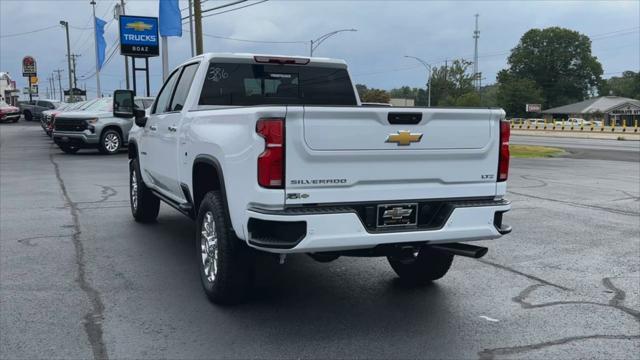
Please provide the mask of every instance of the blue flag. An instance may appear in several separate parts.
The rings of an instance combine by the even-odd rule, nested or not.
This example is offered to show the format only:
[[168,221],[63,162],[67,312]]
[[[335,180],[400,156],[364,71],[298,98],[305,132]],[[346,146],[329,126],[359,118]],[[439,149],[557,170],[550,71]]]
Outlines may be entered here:
[[98,70],[101,70],[105,59],[106,42],[104,38],[104,32],[106,23],[107,22],[99,18],[95,17],[95,24],[96,34],[95,32],[96,39],[95,39],[97,46],[97,66]]
[[175,36],[182,37],[182,23],[181,14],[179,6],[179,0],[159,0],[159,30],[160,36]]

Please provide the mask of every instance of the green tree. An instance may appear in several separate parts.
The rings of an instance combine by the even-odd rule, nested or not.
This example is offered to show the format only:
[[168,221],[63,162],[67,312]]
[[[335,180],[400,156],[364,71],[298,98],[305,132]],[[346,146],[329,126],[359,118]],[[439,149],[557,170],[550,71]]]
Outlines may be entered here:
[[[473,84],[473,76],[469,70],[472,63],[463,59],[457,59],[452,62],[450,66],[433,67],[433,71],[431,80],[432,88],[432,93],[431,98],[432,106],[456,106],[457,99],[466,94],[475,91]],[[479,105],[479,103],[472,106]]]
[[480,89],[480,95],[481,99],[480,102],[480,106],[487,107],[498,107],[497,94],[498,88],[498,84],[491,84],[493,85],[482,86]]
[[365,85],[361,84],[356,84],[355,86],[361,101],[364,102],[390,103],[390,97],[388,92],[381,89],[369,88]]
[[544,29],[531,29],[522,36],[518,45],[512,50],[508,60],[509,68],[500,72],[498,76],[498,82],[513,81],[512,77],[532,80],[542,92],[544,107],[553,107],[584,100],[601,81],[602,67],[598,60],[591,54],[591,40],[586,36],[575,31],[558,27],[552,27]]
[[604,96],[609,95],[640,99],[640,72],[626,71],[619,77],[613,77],[609,79],[603,80],[598,90],[599,95]]
[[363,97],[368,90],[367,86],[362,84],[356,84],[355,86],[359,96],[362,101],[362,99]]
[[503,74],[497,90],[496,96],[498,105],[504,109],[509,117],[526,117],[525,107],[527,103],[542,103],[544,99],[542,89],[532,80]]
[[425,89],[421,88],[411,88],[407,86],[402,86],[404,87],[391,89],[389,92],[391,98],[398,98],[413,99],[415,102],[415,106],[426,107],[428,103],[427,93]]

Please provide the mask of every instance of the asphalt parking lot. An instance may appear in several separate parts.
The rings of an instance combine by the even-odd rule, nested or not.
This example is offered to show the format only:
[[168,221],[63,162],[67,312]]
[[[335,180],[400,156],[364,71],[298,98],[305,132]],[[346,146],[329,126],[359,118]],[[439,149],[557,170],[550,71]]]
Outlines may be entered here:
[[200,288],[192,221],[164,205],[157,224],[141,225],[134,222],[129,211],[127,155],[105,156],[91,150],[68,156],[56,148],[36,123],[0,124],[0,357],[4,359],[65,358],[191,358],[528,358],[637,358],[640,348],[640,165],[631,155],[590,158],[586,155],[547,159],[512,159],[508,193],[514,209],[504,218],[515,230],[500,240],[481,242],[491,250],[481,261],[457,257],[449,274],[428,287],[408,288],[399,283],[385,259],[341,258],[330,264],[320,264],[303,255],[289,257],[283,266],[263,259],[252,301],[236,307],[218,307],[209,303]]

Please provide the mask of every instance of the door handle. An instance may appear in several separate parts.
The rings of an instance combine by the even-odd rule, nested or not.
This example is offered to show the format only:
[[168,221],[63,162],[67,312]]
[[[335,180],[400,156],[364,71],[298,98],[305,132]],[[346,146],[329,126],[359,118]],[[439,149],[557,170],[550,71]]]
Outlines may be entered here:
[[171,132],[175,132],[177,131],[177,127],[175,126],[168,126],[168,130]]
[[157,126],[153,125],[152,125],[148,128],[152,131],[156,131],[157,130]]

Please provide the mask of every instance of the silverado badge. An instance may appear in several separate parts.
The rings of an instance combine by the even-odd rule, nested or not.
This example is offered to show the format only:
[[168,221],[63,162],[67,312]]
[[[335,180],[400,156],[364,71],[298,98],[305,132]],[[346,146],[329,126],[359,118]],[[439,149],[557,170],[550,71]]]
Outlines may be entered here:
[[401,130],[396,134],[389,134],[385,142],[392,143],[396,143],[400,146],[405,146],[409,145],[414,142],[420,142],[423,135],[422,133],[412,133],[406,130]]

